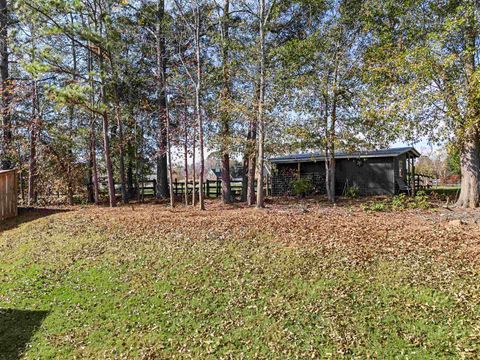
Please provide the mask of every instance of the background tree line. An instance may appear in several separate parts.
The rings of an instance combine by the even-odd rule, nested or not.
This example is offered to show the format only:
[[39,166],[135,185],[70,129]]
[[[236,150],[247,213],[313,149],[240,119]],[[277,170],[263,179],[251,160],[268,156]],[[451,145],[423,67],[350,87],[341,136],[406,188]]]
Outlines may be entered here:
[[[62,191],[70,204],[78,194],[95,203],[100,203],[102,189],[107,189],[110,207],[116,205],[115,184],[119,184],[123,204],[136,197],[135,190],[147,175],[156,173],[157,196],[175,201],[167,182],[172,176],[172,162],[184,162],[185,177],[202,186],[205,179],[205,160],[208,153],[218,154],[222,170],[222,198],[225,203],[233,201],[230,186],[230,162],[242,160],[244,189],[242,200],[263,208],[265,158],[275,153],[302,150],[325,151],[327,196],[335,202],[335,152],[387,145],[400,140],[411,142],[426,137],[435,142],[448,142],[459,154],[462,179],[459,206],[477,207],[479,203],[479,70],[479,6],[476,1],[432,0],[236,0],[15,0],[0,0],[0,55],[2,134],[2,159],[13,161],[20,169],[27,204],[36,204],[39,192]],[[202,191],[185,202],[204,208],[204,196]]]

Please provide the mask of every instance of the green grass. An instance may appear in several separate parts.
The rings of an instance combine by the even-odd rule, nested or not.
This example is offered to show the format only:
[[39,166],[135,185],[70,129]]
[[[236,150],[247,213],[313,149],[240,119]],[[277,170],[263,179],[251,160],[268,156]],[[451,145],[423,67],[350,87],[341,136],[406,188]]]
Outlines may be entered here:
[[[91,224],[87,219],[69,214],[40,219],[3,233],[0,238],[0,309],[27,310],[44,314],[38,325],[30,338],[17,337],[18,347],[6,343],[0,324],[0,359],[11,358],[27,344],[24,354],[27,358],[169,358],[180,357],[207,358],[280,358],[357,357],[426,359],[476,357],[480,356],[480,275],[467,266],[438,261],[427,252],[420,250],[407,257],[394,259],[373,259],[368,262],[352,262],[340,252],[326,253],[319,249],[283,246],[269,240],[268,235],[241,239],[214,239],[196,243],[180,236],[163,238],[150,234],[140,238]],[[15,323],[8,319],[18,332],[32,326],[33,319],[27,316]]]
[[460,192],[460,187],[456,186],[451,186],[453,187],[435,187],[426,190],[426,193],[429,194],[435,195],[443,199],[444,198],[446,199],[448,196],[452,201],[452,199],[456,199]]

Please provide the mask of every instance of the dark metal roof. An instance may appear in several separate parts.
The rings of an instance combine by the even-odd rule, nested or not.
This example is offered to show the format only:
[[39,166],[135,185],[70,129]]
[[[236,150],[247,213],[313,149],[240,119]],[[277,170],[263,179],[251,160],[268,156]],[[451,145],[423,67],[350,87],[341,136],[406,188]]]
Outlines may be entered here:
[[[374,158],[397,157],[406,153],[414,157],[419,157],[420,153],[413,147],[403,147],[399,148],[395,148],[375,150],[351,152],[339,151],[335,152],[335,158],[338,159],[361,158]],[[317,152],[318,153],[307,153],[287,155],[282,157],[270,158],[269,161],[273,163],[303,162],[316,161],[325,161],[325,154]]]

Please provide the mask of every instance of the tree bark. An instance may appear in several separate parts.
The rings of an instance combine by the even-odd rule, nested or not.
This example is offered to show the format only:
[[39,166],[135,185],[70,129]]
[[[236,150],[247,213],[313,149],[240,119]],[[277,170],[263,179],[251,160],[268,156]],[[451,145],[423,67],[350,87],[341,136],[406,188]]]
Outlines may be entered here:
[[249,161],[248,154],[244,153],[244,155],[242,165],[242,180],[241,199],[242,203],[247,201],[247,197],[248,177]]
[[[246,153],[247,157],[247,166],[246,197],[247,205],[251,206],[251,205],[255,204],[256,199],[255,194],[255,180],[257,161],[256,153],[257,141],[257,135],[258,117],[254,116],[250,121],[249,126],[247,137]],[[258,80],[254,87],[254,98],[253,102],[254,106],[258,106],[258,103],[260,94]]]
[[327,143],[326,150],[326,180],[327,196],[329,201],[335,204],[336,197],[335,186],[336,168],[335,151],[336,131],[337,109],[337,95],[338,94],[334,93],[332,103],[332,107],[330,123],[329,128],[327,128],[327,134],[326,139]]
[[[118,84],[115,84],[116,89],[114,110],[118,134],[119,148],[119,163],[120,181],[122,202],[125,204],[129,201],[127,190],[125,170],[125,151],[123,131],[123,123],[121,118],[121,114],[119,101],[119,97]],[[116,78],[117,82],[118,80],[117,76]]]
[[464,140],[464,144],[461,150],[460,156],[461,168],[461,189],[459,197],[456,204],[458,207],[469,208],[474,208],[480,206],[480,195],[479,191],[480,177],[479,173],[480,169],[480,161],[479,152],[480,150],[478,138],[478,131],[472,128],[466,135]]
[[[100,202],[99,184],[96,154],[96,123],[95,119],[96,115],[93,111],[90,111],[89,116],[90,117],[89,122],[90,129],[89,142],[89,163],[91,176],[92,190],[92,195],[93,201],[97,206]],[[91,87],[90,100],[90,105],[94,108],[94,84],[92,75],[93,65],[93,56],[90,50],[88,53],[87,65],[89,76],[89,83]]]
[[13,155],[12,142],[11,116],[10,106],[11,104],[11,86],[9,74],[9,64],[8,41],[8,31],[9,25],[7,0],[0,0],[0,74],[2,83],[1,90],[2,96],[1,107],[3,134],[2,138],[3,142],[3,152],[6,157],[9,157]]
[[169,189],[170,205],[172,208],[175,206],[175,202],[173,184],[173,169],[171,151],[171,132],[169,115],[168,106],[166,114],[167,116],[166,122],[167,138],[167,153],[168,159],[169,185]]
[[[480,150],[479,123],[478,121],[480,114],[479,108],[477,104],[478,85],[474,78],[476,74],[477,65],[475,57],[477,45],[477,28],[476,24],[475,11],[471,11],[471,13],[466,24],[465,39],[465,46],[469,51],[465,58],[465,72],[467,75],[467,105],[466,118],[464,122],[460,141],[461,145],[460,157],[461,177],[461,190],[456,206],[466,208],[477,208],[480,204],[480,173]],[[475,6],[470,3],[467,6]]]
[[[107,70],[104,63],[104,59],[108,53],[106,54],[102,47],[100,49],[98,59],[100,74],[100,98],[103,106],[102,117],[103,139],[104,154],[108,185],[109,205],[110,207],[114,207],[117,205],[113,172],[113,168],[110,151],[109,122],[108,106],[105,88],[106,84],[105,74],[107,74]],[[95,28],[98,29],[100,34],[104,35],[104,20],[103,16],[99,16],[99,22],[95,24]],[[100,13],[104,13],[100,6]]]
[[32,89],[32,118],[30,126],[29,153],[29,167],[28,190],[28,205],[31,206],[37,203],[36,189],[36,177],[37,165],[36,150],[39,127],[39,118],[37,81],[34,79]]
[[196,67],[196,75],[195,98],[195,102],[199,136],[200,167],[199,182],[199,202],[200,210],[205,210],[204,191],[204,173],[205,169],[204,146],[204,142],[203,119],[201,109],[202,72],[200,35],[201,27],[201,15],[199,6],[197,2],[197,7],[195,13],[195,45]]
[[230,19],[229,8],[230,4],[229,0],[224,0],[222,24],[222,48],[223,86],[221,94],[221,154],[222,158],[221,162],[222,198],[223,202],[227,204],[232,202],[231,189],[230,162],[229,146],[230,128],[230,117],[229,108],[231,97],[229,60],[229,27]]
[[110,207],[116,207],[116,201],[115,188],[113,174],[113,169],[110,152],[109,135],[109,121],[108,114],[107,110],[104,110],[102,115],[103,135],[103,140],[104,154],[107,173],[108,188],[109,198],[109,203]]
[[257,118],[259,135],[258,142],[258,172],[257,191],[256,208],[262,208],[265,206],[264,201],[264,147],[265,133],[264,110],[265,73],[265,30],[264,28],[266,19],[265,18],[265,0],[260,0],[260,10],[259,35],[260,47],[259,70],[259,87],[258,110],[258,118]]
[[95,125],[95,121],[92,115],[91,123],[90,136],[90,164],[92,176],[93,199],[94,203],[98,205],[100,202],[99,185],[98,174],[96,154],[96,144]]
[[[70,105],[69,110],[69,140],[68,159],[66,160],[67,170],[67,201],[68,205],[74,205],[73,173],[74,156],[73,153],[73,137],[75,113],[75,109],[73,105]],[[71,42],[71,51],[73,64],[72,75],[72,81],[75,82],[76,80],[77,66],[77,53],[74,39]],[[70,13],[70,23],[73,27],[74,22],[72,13]]]
[[185,107],[183,111],[184,133],[184,145],[183,143],[184,151],[184,165],[185,179],[184,198],[185,204],[187,207],[189,202],[188,197],[188,184],[189,180],[188,163],[188,130],[187,117],[186,110]]
[[157,184],[156,195],[158,199],[165,199],[168,195],[168,179],[167,156],[166,115],[166,110],[167,102],[165,89],[166,73],[166,63],[165,38],[163,30],[163,24],[165,12],[165,7],[164,0],[158,0],[156,38],[157,74],[158,80],[157,88],[159,96],[158,99],[158,119],[157,146],[158,150],[156,163],[157,167]]
[[247,186],[247,205],[251,206],[251,205],[255,204],[255,185],[256,163],[256,155],[255,146],[256,148],[257,122],[255,118],[250,124],[251,128],[250,133],[251,131],[251,137],[247,145],[249,147],[248,156],[248,163]]
[[193,185],[192,196],[192,206],[195,207],[196,205],[196,134],[196,128],[194,128],[194,131],[192,143],[192,181]]

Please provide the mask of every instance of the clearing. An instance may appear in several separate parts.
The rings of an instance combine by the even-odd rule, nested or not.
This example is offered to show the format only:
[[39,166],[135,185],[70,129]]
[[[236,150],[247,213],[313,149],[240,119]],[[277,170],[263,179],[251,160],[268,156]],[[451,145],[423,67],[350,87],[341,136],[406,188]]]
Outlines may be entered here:
[[332,207],[313,200],[296,203],[278,200],[263,211],[237,206],[226,207],[214,202],[207,203],[208,211],[202,212],[180,206],[173,211],[163,205],[145,204],[117,208],[79,207],[65,211],[31,210],[0,226],[0,359],[29,358],[265,358],[373,357],[378,358],[478,358],[480,354],[480,227],[477,223],[478,212],[467,214],[469,221],[451,220],[457,213],[444,210],[425,210],[367,213],[355,202]]

